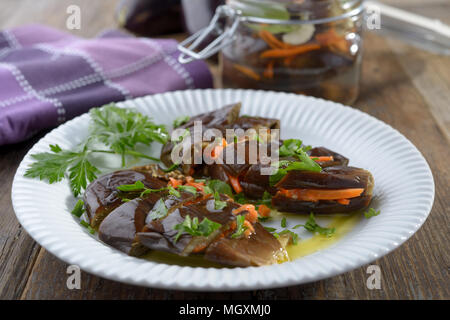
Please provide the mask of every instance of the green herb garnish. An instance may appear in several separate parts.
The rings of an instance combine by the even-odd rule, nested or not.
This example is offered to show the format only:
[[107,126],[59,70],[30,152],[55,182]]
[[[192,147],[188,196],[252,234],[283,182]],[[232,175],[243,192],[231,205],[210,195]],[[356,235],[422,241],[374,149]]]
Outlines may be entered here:
[[270,183],[271,187],[281,180],[289,171],[296,170],[318,172],[322,172],[322,167],[309,157],[304,148],[301,147],[301,140],[290,139],[283,142],[283,144],[280,148],[280,156],[293,156],[297,157],[301,161],[282,160],[271,165],[277,169],[269,178]]
[[[138,180],[133,184],[127,184],[121,185],[117,187],[118,190],[124,192],[141,192],[139,196],[139,197],[143,197],[147,194],[154,192],[160,192],[169,189],[169,194],[170,192],[170,188],[174,189],[171,187],[166,187],[158,189],[151,189],[146,187],[142,181]],[[130,199],[124,198],[122,198],[122,201],[130,201]]]
[[159,199],[156,203],[152,210],[151,210],[149,214],[149,218],[152,220],[160,219],[166,217],[168,212],[168,208],[167,208],[163,199]]
[[180,192],[173,187],[172,186],[168,186],[167,188],[169,192],[169,194],[178,198],[182,197],[181,196]]
[[81,217],[81,216],[85,211],[84,207],[84,203],[82,199],[78,200],[76,204],[71,212],[71,214],[79,218]]
[[133,184],[126,184],[118,186],[117,189],[124,192],[137,192],[144,191],[146,188],[142,181],[138,180]]
[[91,227],[89,223],[83,220],[80,220],[80,225],[84,227],[88,230],[89,233],[94,234],[95,234],[95,230]]
[[220,199],[220,195],[216,190],[214,193],[214,204],[215,210],[221,210],[227,206],[227,202]]
[[245,219],[245,215],[239,215],[236,217],[236,221],[237,225],[236,230],[231,237],[233,238],[237,238],[241,236],[245,231],[247,228],[248,227],[244,226]]
[[[211,190],[214,192],[218,192],[220,194],[225,194],[231,197],[233,197],[233,193],[231,188],[229,184],[225,183],[224,181],[218,180],[211,180],[207,182],[206,186]],[[206,195],[208,192],[205,191]]]
[[268,227],[264,227],[267,231],[272,233],[272,232],[276,231],[276,228]]
[[381,212],[380,210],[376,211],[375,209],[371,208],[369,208],[368,211],[364,212],[365,219],[366,218],[368,219],[375,216],[378,216]]
[[318,233],[325,236],[329,237],[333,235],[337,229],[333,228],[328,228],[319,226],[316,222],[313,213],[311,213],[305,225],[299,224],[292,228],[295,229],[299,227],[303,227],[309,231],[313,233]]
[[182,223],[176,225],[172,228],[179,231],[174,240],[174,243],[178,241],[179,238],[183,233],[187,233],[193,236],[201,236],[206,237],[221,227],[221,224],[212,221],[205,217],[200,224],[197,217],[195,217],[192,220],[188,214]]
[[166,169],[161,169],[163,172],[168,173],[173,171],[179,167],[179,164],[173,164],[173,165]]
[[[67,174],[73,195],[78,196],[88,183],[96,179],[100,171],[90,162],[91,154],[96,153],[116,154],[121,156],[122,166],[126,166],[125,159],[126,155],[158,161],[160,160],[134,150],[139,144],[150,145],[154,140],[163,144],[167,142],[168,135],[164,126],[156,125],[146,116],[128,109],[117,108],[113,103],[102,108],[90,110],[91,120],[88,137],[73,150],[64,150],[58,145],[50,145],[50,151],[31,155],[34,161],[26,171],[25,176],[47,181],[51,184],[62,180]],[[97,145],[104,145],[106,149],[96,149]]]
[[279,235],[288,234],[291,236],[291,240],[293,245],[297,245],[298,243],[298,234],[294,232],[293,232],[290,230],[286,229],[282,231],[279,234]]
[[187,186],[181,185],[177,187],[178,190],[191,193],[194,195],[198,194],[197,193],[197,189],[196,188],[192,186]]
[[287,223],[286,218],[287,217],[283,217],[281,221],[281,226],[282,228],[286,228]]

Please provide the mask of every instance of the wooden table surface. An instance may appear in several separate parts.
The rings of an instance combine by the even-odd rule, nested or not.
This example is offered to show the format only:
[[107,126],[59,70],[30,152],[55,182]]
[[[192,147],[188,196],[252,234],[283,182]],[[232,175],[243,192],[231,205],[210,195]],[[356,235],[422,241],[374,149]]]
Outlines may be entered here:
[[[436,198],[431,214],[420,230],[398,249],[372,263],[380,266],[382,275],[381,290],[369,290],[366,286],[367,275],[365,266],[339,276],[309,284],[278,289],[228,293],[198,293],[162,290],[130,286],[82,273],[81,290],[69,290],[66,286],[66,264],[53,256],[31,239],[19,224],[14,214],[10,198],[12,180],[19,163],[28,150],[42,135],[20,144],[0,147],[0,178],[3,188],[0,197],[0,299],[7,299],[216,299],[436,299],[449,299],[449,245],[450,171],[449,167],[450,151],[450,58],[429,53],[404,44],[394,39],[386,39],[367,32],[366,37],[360,97],[354,107],[366,112],[396,128],[415,144],[427,160],[433,172],[436,186]],[[38,22],[65,29],[66,9],[69,4],[78,4],[82,11],[82,29],[73,33],[90,38],[105,28],[114,27],[113,10],[118,1],[104,0],[2,0],[0,6],[0,30],[26,23]],[[391,0],[386,2],[450,23],[450,2],[446,0]],[[217,75],[216,68],[212,65],[213,71]]]

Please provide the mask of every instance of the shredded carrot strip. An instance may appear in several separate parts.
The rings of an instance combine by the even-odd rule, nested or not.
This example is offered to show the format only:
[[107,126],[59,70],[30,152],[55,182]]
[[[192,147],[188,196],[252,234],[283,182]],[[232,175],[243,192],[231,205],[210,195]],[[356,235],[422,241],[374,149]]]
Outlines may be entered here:
[[193,253],[198,253],[206,249],[208,245],[205,243],[201,244],[200,244],[193,249],[192,252]]
[[181,185],[182,185],[182,181],[180,180],[175,179],[171,177],[169,178],[170,182],[169,180],[169,185],[175,188],[176,188]]
[[310,156],[310,158],[317,162],[321,162],[334,161],[334,160],[333,156]]
[[261,30],[259,33],[259,36],[272,48],[274,49],[289,48],[293,46],[281,41],[277,38],[271,33],[270,32],[265,30]]
[[223,137],[222,140],[221,145],[219,145],[215,146],[211,153],[211,157],[214,159],[218,158],[222,152],[223,150],[227,145],[227,143],[225,139]]
[[286,57],[284,60],[284,64],[286,67],[290,67],[291,64],[295,57],[296,56],[289,56],[291,57]]
[[345,38],[345,37],[338,34],[337,33],[334,29],[330,29],[324,33],[318,34],[315,37],[316,41],[322,45],[327,46],[333,47],[339,50],[344,52],[348,50],[348,42]]
[[250,221],[250,222],[254,223],[257,221],[258,215],[254,205],[249,204],[245,204],[234,210],[231,212],[235,215],[236,215],[244,211],[245,211],[249,212],[246,214],[246,220]]
[[204,183],[190,182],[189,182],[184,185],[189,186],[191,186],[196,188],[196,190],[202,192],[204,189]]
[[191,176],[187,176],[185,179],[187,180],[185,181],[189,183],[190,182],[194,182],[195,181],[193,177]]
[[288,189],[290,190],[283,189],[278,192],[287,197],[299,200],[306,201],[332,200],[347,199],[354,198],[359,196],[363,193],[364,189],[362,188],[353,188],[349,189],[337,189],[333,190],[319,189]]
[[263,73],[263,76],[266,78],[272,79],[274,75],[274,62],[273,60],[269,62],[266,68]]
[[259,205],[258,209],[258,213],[259,213],[261,217],[269,217],[270,215],[271,209],[267,206],[263,204],[261,205]]
[[239,181],[237,177],[234,177],[230,175],[228,175],[229,180],[233,188],[236,193],[241,193],[243,190],[242,186],[241,186]]
[[339,199],[335,201],[337,201],[337,202],[343,205],[348,205],[350,203],[350,199]]
[[261,79],[260,75],[253,70],[251,68],[236,64],[234,64],[234,68],[249,77],[253,79],[258,81]]
[[290,48],[282,49],[272,49],[262,52],[260,56],[262,58],[284,58],[297,55],[311,51],[320,49],[320,44],[311,43],[309,44],[305,44],[303,45]]
[[244,221],[244,226],[248,228],[244,231],[244,235],[247,237],[248,237],[253,233],[255,232],[253,225],[247,220]]

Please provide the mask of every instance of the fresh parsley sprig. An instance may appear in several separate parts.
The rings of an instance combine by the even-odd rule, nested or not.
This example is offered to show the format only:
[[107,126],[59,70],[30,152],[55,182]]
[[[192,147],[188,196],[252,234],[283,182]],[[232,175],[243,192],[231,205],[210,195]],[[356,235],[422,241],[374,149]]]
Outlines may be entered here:
[[[132,110],[119,108],[111,104],[102,108],[90,110],[91,120],[88,138],[77,146],[74,150],[64,150],[58,145],[50,145],[50,151],[31,155],[34,161],[26,171],[25,176],[47,181],[52,184],[60,181],[67,176],[73,193],[76,197],[85,189],[88,183],[96,179],[100,170],[92,164],[90,157],[94,153],[119,154],[122,159],[122,166],[126,166],[125,155],[159,161],[158,159],[134,150],[140,144],[149,145],[155,141],[164,144],[168,139],[168,134],[164,126],[156,125],[146,116]],[[106,148],[104,150],[93,147],[102,143]]]
[[302,141],[297,139],[289,139],[285,140],[279,150],[279,155],[282,157],[295,157],[299,159],[299,161],[286,160],[282,160],[271,165],[276,169],[273,174],[270,176],[269,181],[271,186],[275,185],[278,182],[290,171],[295,170],[309,171],[316,172],[321,172],[322,168],[314,160],[310,158],[306,152],[311,148],[308,146],[302,147]]

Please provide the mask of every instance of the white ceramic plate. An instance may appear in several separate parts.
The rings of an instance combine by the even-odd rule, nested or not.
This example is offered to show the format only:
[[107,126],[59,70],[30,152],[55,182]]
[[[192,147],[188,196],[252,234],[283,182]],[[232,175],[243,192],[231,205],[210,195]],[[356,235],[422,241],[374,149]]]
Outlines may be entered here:
[[128,256],[104,244],[86,232],[69,213],[75,202],[66,181],[52,185],[36,180],[22,177],[31,162],[30,154],[47,151],[49,144],[58,144],[63,148],[72,148],[86,136],[89,115],[85,114],[62,125],[48,134],[31,149],[20,165],[15,176],[12,189],[12,199],[17,218],[30,235],[41,245],[53,254],[69,264],[76,264],[84,271],[113,280],[145,286],[173,289],[217,291],[258,289],[285,286],[310,282],[340,274],[366,264],[388,253],[403,243],[419,229],[430,212],[434,197],[434,183],[430,168],[421,154],[404,136],[386,124],[360,111],[331,102],[313,98],[290,94],[244,90],[193,90],[156,95],[120,103],[124,107],[131,107],[154,118],[155,122],[169,124],[180,115],[193,115],[212,110],[227,104],[241,101],[244,105],[241,114],[265,116],[280,119],[282,124],[282,138],[300,138],[306,143],[315,146],[323,145],[348,157],[351,165],[364,168],[372,172],[375,179],[374,199],[372,206],[381,211],[380,215],[370,219],[361,219],[357,225],[338,242],[326,249],[284,264],[261,267],[237,268],[216,268],[184,267],[153,262]]

